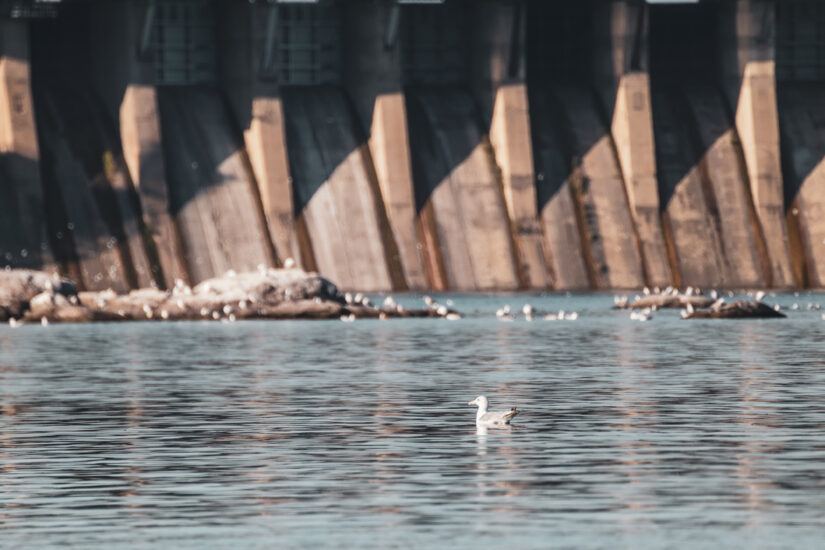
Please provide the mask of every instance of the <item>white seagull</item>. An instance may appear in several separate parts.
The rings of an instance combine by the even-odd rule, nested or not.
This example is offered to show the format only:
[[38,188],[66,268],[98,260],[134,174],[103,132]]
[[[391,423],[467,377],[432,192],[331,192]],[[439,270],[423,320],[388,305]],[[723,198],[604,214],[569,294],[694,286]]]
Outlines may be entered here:
[[512,408],[507,411],[487,411],[488,401],[485,396],[478,396],[467,404],[471,406],[476,405],[478,409],[476,417],[476,426],[500,426],[509,425],[512,418],[516,416],[518,412],[516,408]]

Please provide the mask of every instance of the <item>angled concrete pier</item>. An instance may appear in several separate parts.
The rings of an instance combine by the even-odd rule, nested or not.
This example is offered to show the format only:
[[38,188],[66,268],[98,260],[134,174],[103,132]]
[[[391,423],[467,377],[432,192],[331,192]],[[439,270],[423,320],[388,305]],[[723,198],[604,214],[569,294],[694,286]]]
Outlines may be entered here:
[[468,290],[518,289],[520,285],[512,234],[493,152],[485,132],[482,114],[472,95],[465,90],[470,78],[466,71],[469,52],[466,48],[469,37],[461,22],[471,15],[469,5],[457,4],[453,6],[413,6],[405,8],[402,31],[405,90],[417,207],[422,214],[423,243],[427,251],[431,277],[444,277],[440,283],[445,289]]

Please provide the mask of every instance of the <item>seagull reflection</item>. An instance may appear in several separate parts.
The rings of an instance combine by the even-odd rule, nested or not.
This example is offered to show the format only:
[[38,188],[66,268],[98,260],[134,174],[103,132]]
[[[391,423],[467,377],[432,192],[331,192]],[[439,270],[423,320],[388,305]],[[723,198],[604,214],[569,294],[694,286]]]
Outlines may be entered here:
[[485,456],[487,453],[487,442],[488,428],[483,425],[478,425],[476,431],[476,435],[477,445],[478,449],[476,454],[479,456]]

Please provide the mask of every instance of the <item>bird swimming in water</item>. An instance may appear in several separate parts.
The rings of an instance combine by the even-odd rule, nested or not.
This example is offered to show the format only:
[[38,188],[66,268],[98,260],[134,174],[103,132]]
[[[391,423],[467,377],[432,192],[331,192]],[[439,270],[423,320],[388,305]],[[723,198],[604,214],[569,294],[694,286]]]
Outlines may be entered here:
[[506,411],[487,411],[488,401],[485,396],[478,396],[467,404],[471,406],[476,405],[478,408],[476,419],[476,426],[502,426],[509,425],[512,418],[516,416],[518,412],[516,408],[512,408]]

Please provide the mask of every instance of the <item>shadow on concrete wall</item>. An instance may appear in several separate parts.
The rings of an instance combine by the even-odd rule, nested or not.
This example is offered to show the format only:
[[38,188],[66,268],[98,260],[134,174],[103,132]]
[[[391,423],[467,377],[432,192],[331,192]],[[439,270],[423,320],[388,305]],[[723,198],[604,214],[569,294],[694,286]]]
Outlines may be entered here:
[[479,20],[490,6],[476,6],[471,2],[455,2],[444,6],[411,6],[402,11],[401,62],[409,133],[416,208],[424,262],[435,287],[461,290],[514,289],[520,285],[514,243],[504,202],[502,178],[488,137],[498,76],[492,66],[498,62],[501,47],[483,43],[483,39],[495,41],[495,35],[478,37],[471,30],[494,28],[487,21]]
[[[169,188],[169,212],[176,217],[198,195],[209,192],[211,188],[232,180],[236,174],[221,171],[223,161],[243,151],[243,143],[220,93],[210,86],[191,85],[187,86],[159,86],[157,94],[167,171],[167,184]],[[219,124],[211,125],[212,119],[217,119]],[[227,136],[213,134],[226,132]],[[243,174],[250,178],[252,174]]]
[[256,269],[260,265],[273,265],[274,252],[264,220],[259,196],[238,128],[233,121],[227,104],[217,89],[210,85],[160,86],[157,94],[169,197],[169,208],[177,224],[190,277],[197,282],[233,270],[244,271]]
[[34,160],[17,154],[3,153],[0,157],[0,267],[5,267],[38,269],[48,266],[53,261],[48,235],[49,231],[44,220],[45,212],[45,200],[39,179],[39,166]]
[[449,5],[405,7],[401,14],[400,51],[410,144],[416,207],[419,215],[438,186],[445,182],[450,173],[479,146],[490,123],[489,117],[484,121],[470,89],[470,77],[468,73],[471,63],[469,47],[472,37],[467,23],[471,16],[471,8],[465,3],[455,2]]
[[785,81],[778,84],[777,89],[779,111],[782,169],[784,184],[784,202],[789,232],[793,265],[796,277],[802,286],[820,286],[823,282],[817,268],[822,262],[822,240],[825,236],[820,229],[823,199],[821,194],[823,176],[821,172],[825,161],[825,83],[816,81],[802,82]]
[[47,218],[56,259],[71,266],[69,270],[87,288],[113,288],[121,291],[147,283],[154,279],[140,233],[136,228],[137,246],[130,250],[124,229],[126,225],[139,227],[139,205],[124,164],[115,126],[93,90],[88,66],[89,52],[87,12],[79,8],[64,11],[60,19],[39,21],[32,24],[32,84],[41,156],[41,170],[48,208]]
[[292,173],[295,212],[300,214],[325,182],[329,181],[334,172],[342,166],[348,158],[366,144],[366,135],[356,120],[346,94],[336,85],[320,85],[316,86],[286,86],[280,91],[284,106],[290,168]]
[[772,275],[763,235],[755,213],[745,161],[734,123],[734,111],[737,91],[726,90],[725,73],[737,74],[738,53],[736,18],[730,7],[716,2],[690,5],[650,6],[650,57],[653,117],[660,202],[668,245],[671,249],[672,267],[680,284],[706,286],[751,287],[769,285]]
[[[625,188],[610,130],[609,115],[600,95],[602,81],[614,79],[613,74],[605,74],[605,56],[612,56],[612,48],[597,51],[598,43],[609,30],[599,25],[610,20],[599,16],[594,2],[561,5],[530,3],[527,18],[527,66],[538,205],[553,260],[555,274],[562,287],[629,287],[644,284],[644,277]],[[614,101],[612,91],[607,100]]]
[[405,94],[415,192],[416,208],[419,213],[430,200],[433,193],[461,163],[465,161],[475,149],[484,143],[484,128],[489,128],[489,120],[483,121],[471,93],[460,87],[447,86],[443,87],[432,86],[428,87],[412,86],[406,88]]
[[309,86],[290,86],[280,89],[284,107],[285,129],[292,182],[294,207],[305,255],[311,254],[316,267],[343,287],[353,289],[388,290],[404,286],[394,245],[390,236],[387,221],[367,143],[366,133],[359,122],[353,106],[343,89],[335,83]]
[[685,94],[687,87],[702,95],[722,94],[720,69],[718,59],[720,54],[718,42],[718,15],[714,5],[679,5],[675,6],[650,6],[650,64],[654,129],[656,142],[660,204],[665,210],[673,196],[677,185],[700,161],[705,152],[698,135],[697,122],[693,118]]

